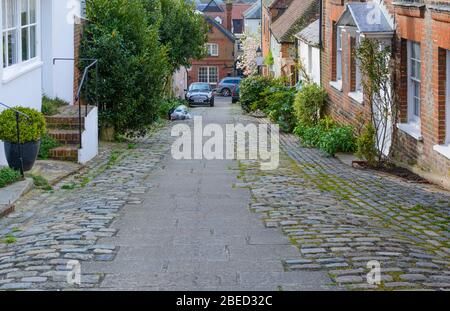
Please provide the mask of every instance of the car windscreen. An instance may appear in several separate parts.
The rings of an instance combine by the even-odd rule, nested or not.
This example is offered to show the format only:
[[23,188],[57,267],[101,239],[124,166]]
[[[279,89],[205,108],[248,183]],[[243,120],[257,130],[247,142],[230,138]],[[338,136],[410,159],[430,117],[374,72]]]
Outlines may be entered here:
[[189,91],[204,92],[209,92],[210,90],[210,86],[207,84],[194,84],[190,86]]

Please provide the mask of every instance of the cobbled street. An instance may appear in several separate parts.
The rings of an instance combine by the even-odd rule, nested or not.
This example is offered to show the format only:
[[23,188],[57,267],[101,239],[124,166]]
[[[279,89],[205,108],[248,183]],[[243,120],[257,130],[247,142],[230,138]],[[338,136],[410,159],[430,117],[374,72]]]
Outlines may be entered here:
[[[431,185],[412,183],[377,172],[352,168],[335,159],[323,156],[317,150],[303,148],[295,136],[281,134],[280,168],[272,171],[261,171],[258,161],[206,160],[174,160],[170,152],[173,139],[169,125],[154,130],[151,135],[132,144],[109,144],[102,147],[101,154],[83,170],[57,184],[52,191],[34,190],[17,204],[15,212],[0,220],[0,241],[7,241],[0,244],[0,290],[52,289],[71,290],[88,289],[117,290],[352,290],[450,289],[450,194]],[[230,100],[217,98],[215,108],[194,108],[193,114],[203,116],[203,126],[211,122],[223,125],[229,123],[267,122],[243,114]],[[374,260],[381,264],[381,285],[371,285],[366,281],[367,263]],[[73,268],[74,260],[81,262],[81,284],[71,284],[67,279]]]

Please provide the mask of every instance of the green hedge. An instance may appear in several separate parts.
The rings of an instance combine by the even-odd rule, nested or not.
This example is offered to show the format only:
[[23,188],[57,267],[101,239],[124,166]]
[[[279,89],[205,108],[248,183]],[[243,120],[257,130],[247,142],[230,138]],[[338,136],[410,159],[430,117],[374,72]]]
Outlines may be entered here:
[[[29,120],[23,116],[20,116],[20,142],[23,143],[34,141],[38,141],[46,131],[46,124],[45,119],[43,114],[38,111],[34,109],[21,107],[15,107],[13,108],[29,116]],[[0,113],[0,140],[11,142],[17,142],[16,121],[16,113],[10,109],[6,109]]]
[[304,126],[312,126],[316,125],[321,118],[326,101],[327,97],[326,91],[320,86],[314,83],[310,83],[303,86],[300,92],[298,92],[294,105],[295,112],[298,122]]

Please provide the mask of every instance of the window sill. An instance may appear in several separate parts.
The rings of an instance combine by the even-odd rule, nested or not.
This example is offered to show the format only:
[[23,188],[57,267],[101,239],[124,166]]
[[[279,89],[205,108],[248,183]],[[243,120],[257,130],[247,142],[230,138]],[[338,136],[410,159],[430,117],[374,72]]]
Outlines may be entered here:
[[2,84],[6,84],[26,74],[39,68],[43,65],[43,62],[35,60],[35,61],[28,62],[15,65],[8,68],[4,68],[3,71]]
[[331,81],[329,82],[330,86],[331,86],[337,90],[341,92],[342,92],[342,80],[338,80],[340,81]]
[[420,130],[416,124],[408,123],[397,123],[397,128],[416,139],[416,140],[421,141],[423,140],[423,138]]
[[450,159],[450,144],[446,145],[435,145],[433,146],[433,150],[439,153],[449,159]]
[[360,104],[363,104],[363,93],[359,91],[357,92],[352,92],[348,93],[348,96]]

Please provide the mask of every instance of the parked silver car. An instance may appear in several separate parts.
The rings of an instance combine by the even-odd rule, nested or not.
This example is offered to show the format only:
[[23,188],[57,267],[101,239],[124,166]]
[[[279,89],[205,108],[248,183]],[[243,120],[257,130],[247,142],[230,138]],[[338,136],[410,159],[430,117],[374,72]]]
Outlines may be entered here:
[[226,97],[231,96],[232,92],[236,85],[239,85],[242,79],[241,77],[226,77],[220,81],[216,89],[216,92],[221,95]]

